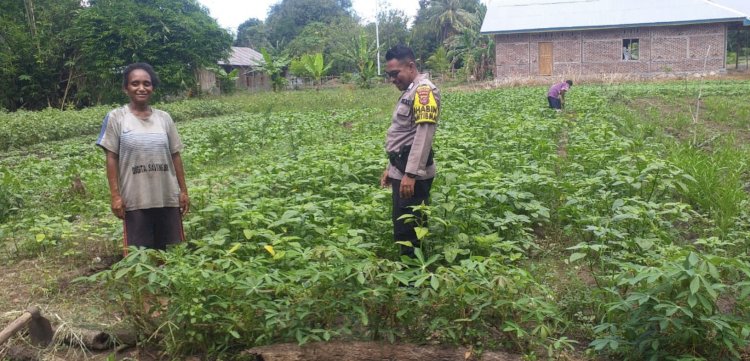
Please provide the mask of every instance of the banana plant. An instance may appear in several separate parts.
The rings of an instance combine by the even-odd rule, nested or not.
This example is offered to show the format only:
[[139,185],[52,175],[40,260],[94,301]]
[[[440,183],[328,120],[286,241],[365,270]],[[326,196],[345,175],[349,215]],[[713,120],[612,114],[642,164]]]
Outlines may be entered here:
[[305,70],[306,74],[315,80],[316,86],[316,90],[319,90],[322,83],[321,78],[326,75],[331,68],[333,62],[331,61],[326,64],[324,61],[323,54],[321,53],[314,54],[305,54],[301,57],[300,61]]

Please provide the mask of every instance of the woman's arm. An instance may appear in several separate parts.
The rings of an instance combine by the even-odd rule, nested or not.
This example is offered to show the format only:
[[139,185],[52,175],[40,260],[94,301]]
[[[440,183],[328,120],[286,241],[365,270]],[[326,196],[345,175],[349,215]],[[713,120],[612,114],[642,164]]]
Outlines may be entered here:
[[119,161],[118,154],[117,154],[108,150],[106,152],[106,167],[107,177],[109,185],[111,198],[111,209],[115,216],[121,219],[124,219],[126,205],[122,199],[119,188]]
[[172,153],[172,158],[178,182],[180,189],[180,194],[179,198],[181,214],[183,215],[187,213],[189,210],[190,203],[188,194],[188,190],[186,184],[183,164],[181,159],[180,152]]

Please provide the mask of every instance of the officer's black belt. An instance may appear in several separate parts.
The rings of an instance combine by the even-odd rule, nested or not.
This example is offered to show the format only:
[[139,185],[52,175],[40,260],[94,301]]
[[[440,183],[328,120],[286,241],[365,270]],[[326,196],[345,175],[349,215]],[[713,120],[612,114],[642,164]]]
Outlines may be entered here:
[[[402,173],[407,173],[405,171],[412,145],[406,145],[402,146],[399,152],[388,152],[389,161],[391,165],[395,167]],[[434,162],[434,153],[431,148],[429,154],[427,161],[426,166],[431,166]]]

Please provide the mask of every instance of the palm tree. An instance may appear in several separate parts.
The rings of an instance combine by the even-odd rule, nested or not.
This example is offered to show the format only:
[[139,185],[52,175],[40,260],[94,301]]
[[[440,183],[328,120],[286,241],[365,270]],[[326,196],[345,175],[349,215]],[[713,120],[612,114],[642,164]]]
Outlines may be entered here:
[[475,28],[479,26],[481,12],[476,4],[478,2],[470,0],[435,0],[429,2],[427,18],[439,29],[438,38],[440,42],[467,29]]
[[449,49],[448,55],[451,60],[451,67],[455,68],[457,63],[461,63],[466,71],[467,79],[473,76],[476,80],[484,77],[494,64],[494,42],[491,37],[479,34],[479,32],[472,29],[466,29],[462,33],[454,35],[449,38],[445,42]]
[[453,63],[449,61],[448,53],[444,46],[440,46],[433,55],[430,56],[424,64],[434,73],[442,77],[446,75],[451,71]]

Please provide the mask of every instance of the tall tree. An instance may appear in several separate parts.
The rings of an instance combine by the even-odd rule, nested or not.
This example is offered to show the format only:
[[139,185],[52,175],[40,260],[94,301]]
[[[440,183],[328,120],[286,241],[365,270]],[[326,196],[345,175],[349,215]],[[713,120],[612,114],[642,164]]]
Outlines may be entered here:
[[481,3],[477,0],[430,0],[427,12],[427,16],[429,20],[438,31],[438,40],[442,42],[446,39],[463,31],[477,26],[481,22],[480,14]]
[[312,53],[321,53],[327,50],[328,46],[331,45],[330,41],[335,29],[329,25],[321,22],[313,22],[306,25],[298,35],[287,45],[286,49],[292,57],[300,57],[305,54]]
[[273,44],[282,42],[287,43],[291,42],[307,25],[313,22],[320,22],[325,24],[329,24],[339,17],[344,16],[351,17],[352,9],[351,0],[281,0],[281,2],[273,5],[266,20],[269,32],[269,41]]
[[430,55],[434,53],[441,44],[438,40],[438,34],[428,15],[429,0],[419,0],[419,8],[410,31],[410,35],[409,44],[412,48],[417,58],[418,63],[423,64]]
[[[379,13],[377,17],[380,39],[381,49],[388,49],[399,44],[406,44],[409,40],[409,31],[408,27],[409,23],[409,18],[402,10],[394,9],[387,9],[387,10]],[[375,34],[375,23],[369,23],[366,27],[367,34]]]
[[195,72],[202,67],[215,65],[218,60],[227,57],[232,40],[231,35],[223,29],[210,17],[207,9],[194,0],[90,0],[90,6],[82,10],[74,23],[81,51],[85,56],[81,69],[86,71],[88,88],[92,102],[109,101],[121,98],[118,70],[127,64],[140,61],[151,63],[159,73],[162,81],[162,94],[190,90],[195,86]]
[[14,110],[21,107],[35,109],[49,106],[60,107],[66,102],[65,95],[75,75],[71,71],[79,56],[70,37],[71,31],[69,24],[81,7],[79,0],[0,0],[0,108]]
[[454,35],[445,41],[449,49],[448,56],[451,60],[451,65],[454,69],[457,65],[461,65],[468,80],[472,79],[479,80],[491,75],[494,64],[495,48],[493,39],[489,36],[480,34],[477,30],[471,29],[467,29],[462,32]]
[[[378,14],[376,20],[378,24],[380,40],[380,50],[381,62],[385,62],[385,50],[399,44],[407,44],[410,38],[408,26],[409,24],[409,18],[402,10],[394,9],[387,9]],[[375,37],[376,28],[375,23],[371,22],[366,25],[365,31]]]
[[480,0],[419,0],[420,7],[411,30],[411,39],[410,43],[418,59],[424,60],[435,52],[439,46],[443,45],[446,40],[452,36],[460,33],[467,29],[474,29],[478,31],[481,25],[481,20],[486,12],[486,6],[482,4]]
[[247,47],[252,48],[256,50],[269,47],[270,43],[268,39],[267,27],[263,21],[256,18],[250,18],[238,26],[236,38],[234,42],[234,46]]
[[320,22],[314,22],[307,25],[285,48],[291,56],[298,57],[310,53],[322,53],[326,59],[337,59],[330,71],[335,74],[339,74],[346,71],[351,71],[354,67],[354,63],[341,56],[348,49],[352,34],[357,34],[361,31],[361,27],[352,17],[339,17],[328,24]]

